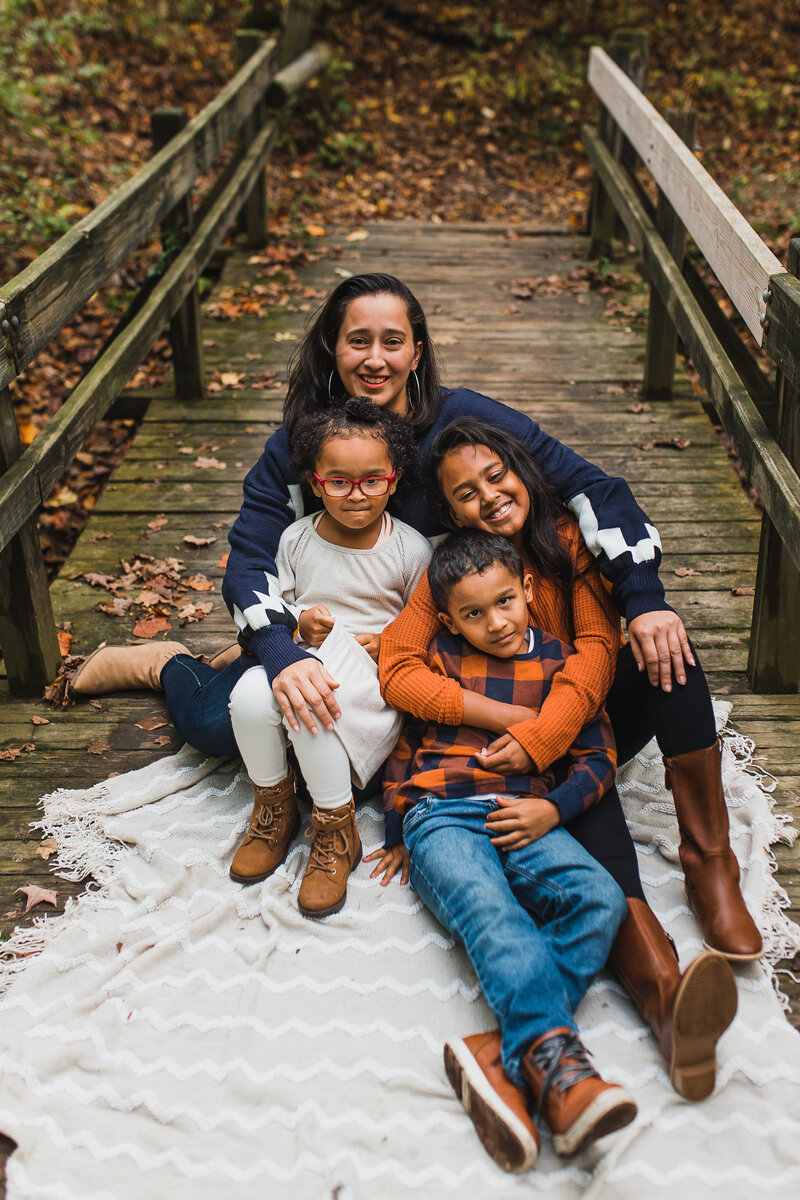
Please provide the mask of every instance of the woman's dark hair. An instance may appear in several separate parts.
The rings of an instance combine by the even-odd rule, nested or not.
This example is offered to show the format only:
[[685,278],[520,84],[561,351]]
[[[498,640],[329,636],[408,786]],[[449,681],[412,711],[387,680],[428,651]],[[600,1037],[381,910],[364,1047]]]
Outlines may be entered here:
[[416,477],[416,444],[413,432],[408,423],[393,413],[373,404],[369,397],[347,398],[330,405],[326,413],[307,413],[297,421],[291,440],[292,461],[302,487],[307,488],[306,473],[313,471],[324,444],[332,437],[348,438],[360,434],[366,434],[380,440],[384,443],[393,468],[401,475],[400,486],[406,485]]
[[427,569],[427,577],[433,601],[438,611],[447,611],[451,591],[462,579],[471,574],[483,575],[494,563],[501,563],[514,577],[523,578],[523,561],[511,541],[500,536],[473,529],[462,529],[446,538],[435,547]]
[[522,442],[503,429],[475,418],[463,418],[449,424],[436,435],[431,449],[429,485],[432,505],[438,519],[450,530],[458,529],[441,487],[440,468],[445,455],[462,446],[485,446],[497,456],[506,468],[518,476],[527,490],[530,500],[529,512],[521,532],[524,551],[529,560],[543,575],[552,579],[559,585],[564,598],[566,623],[570,635],[574,636],[572,589],[578,573],[573,558],[565,547],[558,533],[558,519],[568,512],[558,494],[539,468]]
[[393,275],[373,273],[352,276],[342,281],[331,293],[318,311],[290,363],[288,389],[284,406],[283,423],[291,440],[299,418],[310,412],[319,417],[333,402],[344,398],[343,388],[336,369],[335,353],[338,336],[348,304],[363,296],[392,295],[402,300],[406,309],[414,343],[422,342],[422,351],[416,373],[419,384],[419,396],[415,382],[409,381],[410,411],[406,421],[417,430],[425,430],[436,420],[441,409],[442,399],[437,361],[423,309],[409,288]]

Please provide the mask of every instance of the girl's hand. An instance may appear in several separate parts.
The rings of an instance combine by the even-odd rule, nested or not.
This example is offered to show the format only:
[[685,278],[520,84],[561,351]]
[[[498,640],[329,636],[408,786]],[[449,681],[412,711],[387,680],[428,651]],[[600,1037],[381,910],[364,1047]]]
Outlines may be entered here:
[[381,634],[365,633],[354,635],[356,641],[367,650],[367,652],[377,664],[378,662],[381,638]]
[[400,843],[390,848],[383,847],[364,857],[363,862],[368,863],[378,859],[378,864],[372,872],[370,878],[374,879],[383,872],[384,876],[379,886],[386,887],[397,872],[401,871],[401,885],[406,885],[409,879],[410,861],[408,852],[404,844]]
[[332,691],[340,685],[318,660],[313,658],[304,658],[285,667],[273,680],[273,693],[284,715],[295,732],[299,732],[301,720],[313,735],[318,732],[315,717],[327,731],[334,731],[334,721],[342,714]]
[[678,684],[686,684],[686,674],[684,660],[691,666],[696,666],[683,622],[676,613],[669,611],[653,611],[641,614],[628,623],[628,634],[634,657],[640,672],[646,670],[650,684],[654,686],[660,685],[665,692],[671,692],[673,671]]
[[477,752],[476,757],[484,769],[506,775],[513,774],[532,774],[536,769],[532,758],[522,746],[511,734],[506,733],[484,749]]
[[550,801],[542,797],[515,797],[497,796],[496,803],[500,806],[488,814],[485,828],[493,834],[491,838],[492,844],[505,851],[520,849],[541,838],[559,824],[559,813],[557,807]]
[[325,605],[320,604],[302,612],[298,621],[298,628],[300,636],[305,642],[314,647],[321,645],[332,629],[334,624],[334,619]]

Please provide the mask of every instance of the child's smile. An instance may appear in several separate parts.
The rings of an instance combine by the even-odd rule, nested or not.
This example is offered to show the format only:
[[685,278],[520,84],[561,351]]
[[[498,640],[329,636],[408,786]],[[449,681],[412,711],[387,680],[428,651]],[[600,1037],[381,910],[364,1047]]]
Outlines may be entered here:
[[442,490],[457,525],[480,529],[514,539],[520,534],[530,511],[530,500],[526,487],[515,473],[506,466],[495,452],[483,445],[464,445],[451,450],[440,463],[439,474]]

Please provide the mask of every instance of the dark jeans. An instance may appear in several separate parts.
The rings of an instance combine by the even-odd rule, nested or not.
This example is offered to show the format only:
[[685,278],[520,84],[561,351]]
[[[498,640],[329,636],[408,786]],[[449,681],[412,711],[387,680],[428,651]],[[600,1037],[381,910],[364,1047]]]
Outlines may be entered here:
[[[708,686],[701,666],[687,667],[687,683],[682,686],[674,682],[671,694],[649,684],[646,673],[639,673],[629,645],[620,650],[615,679],[605,705],[617,740],[619,766],[628,761],[655,735],[662,753],[671,756],[705,748],[715,743],[716,729]],[[246,654],[219,672],[189,655],[177,655],[165,664],[161,677],[170,718],[186,742],[209,756],[238,755],[228,709],[232,689],[244,672],[258,662]],[[615,787],[597,804],[566,825],[572,836],[608,870],[628,898],[644,899],[634,848]]]

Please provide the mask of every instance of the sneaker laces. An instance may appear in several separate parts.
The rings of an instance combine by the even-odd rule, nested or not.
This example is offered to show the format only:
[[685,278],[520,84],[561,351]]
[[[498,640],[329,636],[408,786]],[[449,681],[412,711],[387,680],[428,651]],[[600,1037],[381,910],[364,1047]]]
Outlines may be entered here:
[[543,1074],[541,1089],[535,1115],[538,1122],[542,1120],[547,1099],[551,1089],[555,1088],[559,1092],[564,1093],[576,1084],[586,1079],[599,1077],[589,1061],[589,1053],[575,1033],[553,1034],[534,1048],[531,1053],[535,1065]]

